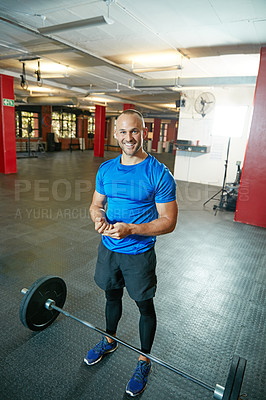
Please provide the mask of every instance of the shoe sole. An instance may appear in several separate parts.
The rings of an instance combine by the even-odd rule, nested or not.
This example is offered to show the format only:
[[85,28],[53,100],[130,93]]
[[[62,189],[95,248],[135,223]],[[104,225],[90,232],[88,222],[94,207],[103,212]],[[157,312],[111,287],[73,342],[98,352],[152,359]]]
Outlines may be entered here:
[[141,391],[136,394],[134,394],[131,392],[126,390],[126,395],[127,393],[130,397],[134,397],[138,396],[143,393],[146,388],[147,384],[147,382],[144,387]]
[[92,366],[93,365],[94,365],[100,361],[101,361],[104,355],[114,352],[118,347],[118,344],[115,348],[108,351],[107,351],[102,355],[95,361],[91,363],[90,364],[85,357],[84,359],[83,361],[87,364],[86,365]]
[[[142,390],[139,392],[135,394],[134,394],[131,392],[127,390],[126,389],[126,394],[131,395],[129,396],[134,397],[138,396],[143,393],[146,388],[147,384],[147,381],[146,383]],[[151,367],[148,375],[149,376],[151,372]]]

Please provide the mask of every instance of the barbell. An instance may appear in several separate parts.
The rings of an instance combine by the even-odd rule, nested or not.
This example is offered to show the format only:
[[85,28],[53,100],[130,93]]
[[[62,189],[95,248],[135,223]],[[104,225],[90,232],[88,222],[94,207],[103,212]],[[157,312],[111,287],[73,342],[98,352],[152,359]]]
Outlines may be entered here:
[[60,313],[82,324],[91,329],[116,341],[126,347],[148,358],[158,364],[213,393],[213,397],[218,400],[238,400],[239,398],[247,360],[234,354],[230,367],[225,387],[218,384],[214,387],[187,373],[163,361],[151,354],[146,354],[139,349],[118,338],[111,335],[101,329],[94,326],[88,322],[80,319],[66,311],[62,309],[66,300],[67,290],[66,284],[62,278],[54,276],[46,276],[39,279],[28,289],[25,288],[20,291],[24,296],[20,306],[19,316],[23,325],[33,331],[40,331],[45,329],[54,322]]

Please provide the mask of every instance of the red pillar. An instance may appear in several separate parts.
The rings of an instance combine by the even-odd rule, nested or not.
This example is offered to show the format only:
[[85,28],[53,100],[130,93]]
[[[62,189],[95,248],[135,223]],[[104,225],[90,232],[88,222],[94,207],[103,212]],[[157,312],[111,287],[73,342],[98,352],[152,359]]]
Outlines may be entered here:
[[161,123],[161,119],[155,118],[154,121],[153,139],[152,144],[152,149],[156,151],[157,151],[158,144],[160,136]]
[[13,77],[8,76],[4,75],[0,75],[0,172],[6,174],[13,173],[17,173],[16,154],[16,147],[15,124],[15,111],[14,96]]
[[96,105],[95,114],[95,126],[94,147],[94,156],[97,157],[102,157],[104,156],[104,152],[105,132],[105,108],[104,106]]
[[239,192],[235,216],[235,221],[263,227],[266,227],[266,209],[265,205],[266,191],[266,118],[266,109],[266,47],[261,49],[260,64],[255,93],[254,109],[252,121],[248,143],[243,167]]
[[177,126],[177,121],[175,120],[171,120],[170,124],[168,126],[168,131],[167,140],[170,141],[176,141],[177,137],[177,129],[176,124]]
[[132,104],[127,103],[123,104],[123,111],[127,110],[128,109],[135,109],[135,105],[133,104]]

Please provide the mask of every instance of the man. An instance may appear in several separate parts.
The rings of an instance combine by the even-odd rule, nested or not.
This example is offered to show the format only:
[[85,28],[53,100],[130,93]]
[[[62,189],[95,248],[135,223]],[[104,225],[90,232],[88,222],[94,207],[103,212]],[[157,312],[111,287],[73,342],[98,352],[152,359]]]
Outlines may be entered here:
[[[123,153],[116,158],[106,161],[100,166],[96,179],[96,188],[90,208],[91,218],[95,224],[95,228],[102,236],[102,241],[99,246],[95,275],[96,284],[105,291],[106,301],[106,332],[115,337],[117,328],[122,312],[122,304],[123,288],[126,287],[130,297],[136,302],[140,312],[139,330],[141,346],[141,351],[146,354],[150,353],[154,338],[156,327],[156,317],[153,300],[155,294],[157,281],[155,272],[156,258],[154,247],[156,236],[172,232],[176,225],[177,217],[176,188],[174,178],[166,167],[143,150],[143,139],[147,132],[142,114],[133,109],[125,111],[118,117],[115,132],[115,136]],[[149,358],[144,356],[140,355],[136,369],[126,388],[126,393],[132,396],[136,396],[145,390],[151,366]],[[101,341],[92,349],[88,353],[84,360],[86,364],[92,365],[100,361],[105,354],[113,352],[117,349],[117,342],[107,337],[103,336]]]

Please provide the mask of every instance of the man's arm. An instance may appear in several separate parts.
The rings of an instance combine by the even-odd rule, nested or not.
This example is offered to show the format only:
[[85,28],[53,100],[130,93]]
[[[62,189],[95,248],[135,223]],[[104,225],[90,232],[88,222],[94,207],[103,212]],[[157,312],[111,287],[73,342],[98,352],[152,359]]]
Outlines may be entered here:
[[103,233],[103,235],[112,237],[117,239],[121,239],[127,236],[132,234],[148,236],[156,236],[172,232],[176,226],[178,211],[177,202],[175,201],[165,203],[156,203],[156,207],[159,215],[159,218],[150,222],[141,224],[128,224],[121,222],[116,223],[109,229]]
[[112,227],[106,220],[105,210],[105,206],[107,201],[106,196],[101,194],[96,191],[95,190],[90,208],[90,213],[92,220],[95,224],[95,230],[96,230],[100,233],[101,233],[106,229],[110,229],[108,228]]

